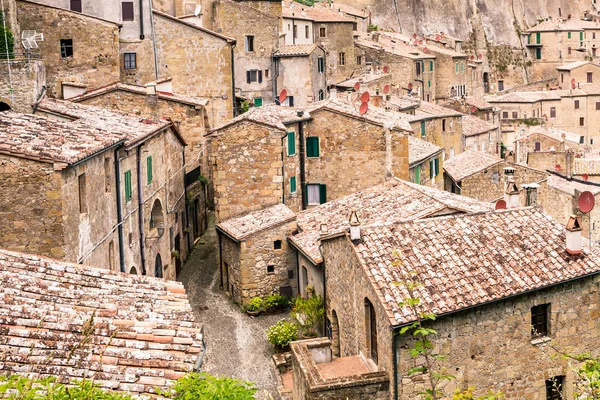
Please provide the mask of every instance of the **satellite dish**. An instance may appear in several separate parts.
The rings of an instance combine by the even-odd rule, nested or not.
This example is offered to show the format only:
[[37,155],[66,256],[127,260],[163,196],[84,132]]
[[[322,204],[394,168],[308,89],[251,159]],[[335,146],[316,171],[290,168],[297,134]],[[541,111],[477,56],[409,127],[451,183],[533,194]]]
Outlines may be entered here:
[[434,40],[439,41],[440,41],[441,37],[439,35],[435,37],[437,38]]
[[36,42],[44,41],[44,36],[42,33],[38,33],[34,30],[24,30],[21,35],[21,39],[23,47],[27,50],[35,49],[39,48],[38,43]]
[[385,85],[383,90],[384,94],[387,94],[389,91],[390,90],[390,86],[389,85]]
[[287,98],[287,91],[288,90],[284,89],[280,92],[279,99],[280,104],[284,102]]
[[583,180],[586,181],[590,178],[589,177],[588,174],[583,174],[582,177]]
[[474,60],[475,57],[473,56],[475,55],[471,55],[470,58],[472,60]]
[[583,213],[588,213],[594,208],[595,204],[595,199],[593,194],[589,191],[585,191],[579,195],[578,204],[579,210]]
[[413,84],[411,83],[408,84],[408,89],[411,90],[413,89]]
[[363,115],[368,111],[369,107],[368,103],[363,101],[359,109],[359,113],[362,115]]
[[360,82],[356,82],[354,86],[354,89],[355,91],[359,89],[360,87]]
[[576,89],[576,85],[574,84],[572,84],[572,89]]
[[201,13],[201,9],[202,7],[201,5],[197,5],[197,6],[194,12],[194,14],[197,18]]
[[495,210],[503,210],[507,208],[507,205],[505,200],[500,200],[496,203],[495,208]]
[[573,86],[576,82],[576,81],[573,77],[573,79],[571,79],[571,83]]
[[558,163],[556,166],[555,164],[555,170],[556,172],[560,172],[561,171],[561,167]]
[[364,92],[361,96],[360,98],[361,102],[366,103],[370,100],[370,96],[369,92]]
[[415,32],[413,35],[413,38],[417,39],[415,38],[417,38],[417,34]]
[[475,106],[471,106],[471,112],[472,114],[476,113],[477,109],[477,107]]
[[389,68],[388,66],[384,66],[383,71],[385,72],[383,73],[387,73],[389,72]]

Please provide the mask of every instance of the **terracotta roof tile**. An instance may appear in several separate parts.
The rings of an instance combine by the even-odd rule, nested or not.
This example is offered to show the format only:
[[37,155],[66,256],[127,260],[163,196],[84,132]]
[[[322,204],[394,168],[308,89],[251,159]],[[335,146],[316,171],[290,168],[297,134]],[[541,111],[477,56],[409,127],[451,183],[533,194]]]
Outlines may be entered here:
[[274,206],[247,214],[243,216],[230,219],[219,224],[217,228],[224,232],[228,235],[239,241],[243,240],[254,234],[289,221],[295,219],[296,214],[284,204],[279,204]]
[[470,149],[469,149],[444,162],[444,170],[455,182],[459,182],[463,179],[492,166],[504,161],[495,155]]
[[282,13],[283,18],[292,18],[310,20],[317,22],[354,22],[354,20],[344,15],[343,12],[339,12],[332,8],[317,5],[315,6],[309,6],[292,1],[288,2],[284,0],[283,4]]
[[[421,311],[440,315],[552,285],[589,274],[600,272],[600,259],[598,254],[585,252],[582,258],[572,258],[566,253],[565,227],[540,210],[535,208],[526,208],[474,214],[468,214],[372,227],[361,228],[362,240],[357,244],[353,245],[366,273],[380,294],[379,299],[387,310],[391,325],[407,324],[415,320],[413,312],[406,307],[399,307],[398,303],[410,297],[405,286],[395,284],[411,279],[423,285],[415,289],[414,296],[421,299]],[[392,265],[395,250],[399,251],[400,265]]]
[[299,108],[275,105],[276,104],[270,104],[259,107],[253,107],[250,110],[211,130],[211,134],[215,134],[219,131],[229,126],[242,121],[249,121],[256,122],[271,126],[283,131],[286,131],[285,124],[287,123],[291,123],[309,118],[309,116],[304,115],[298,116],[298,112],[303,112]]
[[575,194],[575,189],[581,192],[588,191],[592,192],[594,194],[600,193],[600,187],[595,185],[583,183],[571,180],[552,174],[550,174],[548,178],[548,186],[557,189],[574,196]]
[[[53,375],[67,381],[76,378],[92,379],[101,386],[118,390],[126,390],[142,397],[155,393],[155,385],[165,390],[178,375],[192,371],[197,360],[202,338],[200,326],[196,322],[185,293],[174,293],[168,288],[183,287],[179,282],[168,282],[155,278],[119,273],[103,269],[68,263],[26,254],[0,250],[0,370],[25,374]],[[187,340],[175,342],[181,335]]]
[[307,56],[311,54],[319,45],[313,44],[297,44],[295,45],[283,45],[279,47],[279,49],[274,52],[274,54],[281,57],[292,56]]
[[442,151],[442,148],[426,141],[415,137],[411,135],[408,137],[409,141],[409,165],[416,164]]
[[497,130],[498,127],[487,121],[481,119],[477,117],[470,115],[463,115],[462,119],[463,135],[467,137],[481,134],[486,133],[493,130]]

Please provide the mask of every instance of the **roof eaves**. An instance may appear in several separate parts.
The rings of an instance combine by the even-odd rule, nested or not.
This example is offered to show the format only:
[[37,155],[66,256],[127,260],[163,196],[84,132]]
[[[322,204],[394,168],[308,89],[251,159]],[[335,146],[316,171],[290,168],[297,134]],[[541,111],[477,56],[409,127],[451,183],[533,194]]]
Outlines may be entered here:
[[101,18],[86,14],[78,12],[68,9],[59,7],[52,5],[42,3],[30,0],[19,0],[19,1],[45,7],[54,9],[67,12],[76,15],[108,23],[114,25],[119,28],[123,26],[122,24],[112,21]]
[[225,41],[230,44],[235,44],[236,40],[232,38],[218,33],[199,26],[185,21],[162,12],[153,8],[152,13],[160,16],[167,19],[187,26],[201,31],[221,39]]

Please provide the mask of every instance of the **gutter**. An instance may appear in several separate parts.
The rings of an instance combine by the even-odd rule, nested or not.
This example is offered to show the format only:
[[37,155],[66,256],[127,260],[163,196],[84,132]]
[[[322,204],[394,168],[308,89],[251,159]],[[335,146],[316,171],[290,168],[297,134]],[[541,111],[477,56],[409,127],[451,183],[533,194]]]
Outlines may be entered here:
[[123,228],[122,201],[120,187],[121,189],[120,172],[120,164],[118,154],[118,148],[115,148],[114,152],[115,174],[115,184],[116,204],[117,208],[118,230],[119,251],[120,269],[121,272],[125,273],[126,271],[125,261]]
[[142,275],[147,275],[146,266],[144,235],[143,209],[142,188],[141,160],[141,146],[136,147],[136,155],[138,194],[138,222],[140,237],[140,247],[141,265]]
[[231,62],[232,84],[232,101],[233,115],[234,119],[238,114],[237,113],[236,104],[235,83],[235,61],[234,50],[236,46],[236,42],[234,41],[231,45]]
[[305,145],[304,130],[303,121],[300,121],[298,125],[299,126],[298,133],[299,139],[300,175],[300,187],[302,192],[301,201],[302,205],[301,206],[302,211],[307,209],[307,194],[304,192],[307,190],[306,185],[306,176],[305,153]]
[[139,0],[140,24],[140,40],[145,40],[144,29],[143,23],[144,25],[143,17],[144,19],[143,6],[143,0]]

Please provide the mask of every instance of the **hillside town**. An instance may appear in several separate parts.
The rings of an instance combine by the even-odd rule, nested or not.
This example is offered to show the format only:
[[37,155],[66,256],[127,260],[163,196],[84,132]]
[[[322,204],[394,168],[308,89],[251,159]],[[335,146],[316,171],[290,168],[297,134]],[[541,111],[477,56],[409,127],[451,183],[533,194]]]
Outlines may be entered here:
[[[519,46],[494,41],[475,28],[468,38],[429,25],[413,30],[402,23],[416,10],[396,6],[387,14],[369,0],[2,0],[0,27],[0,398],[49,399],[62,390],[69,399],[218,399],[345,400],[487,399],[562,400],[600,398],[600,204],[600,106],[600,8],[595,0],[580,0],[577,15],[560,0],[534,19],[524,16],[502,22],[518,37]],[[478,2],[477,10],[488,18],[492,12]],[[75,396],[75,389],[98,395]]]

